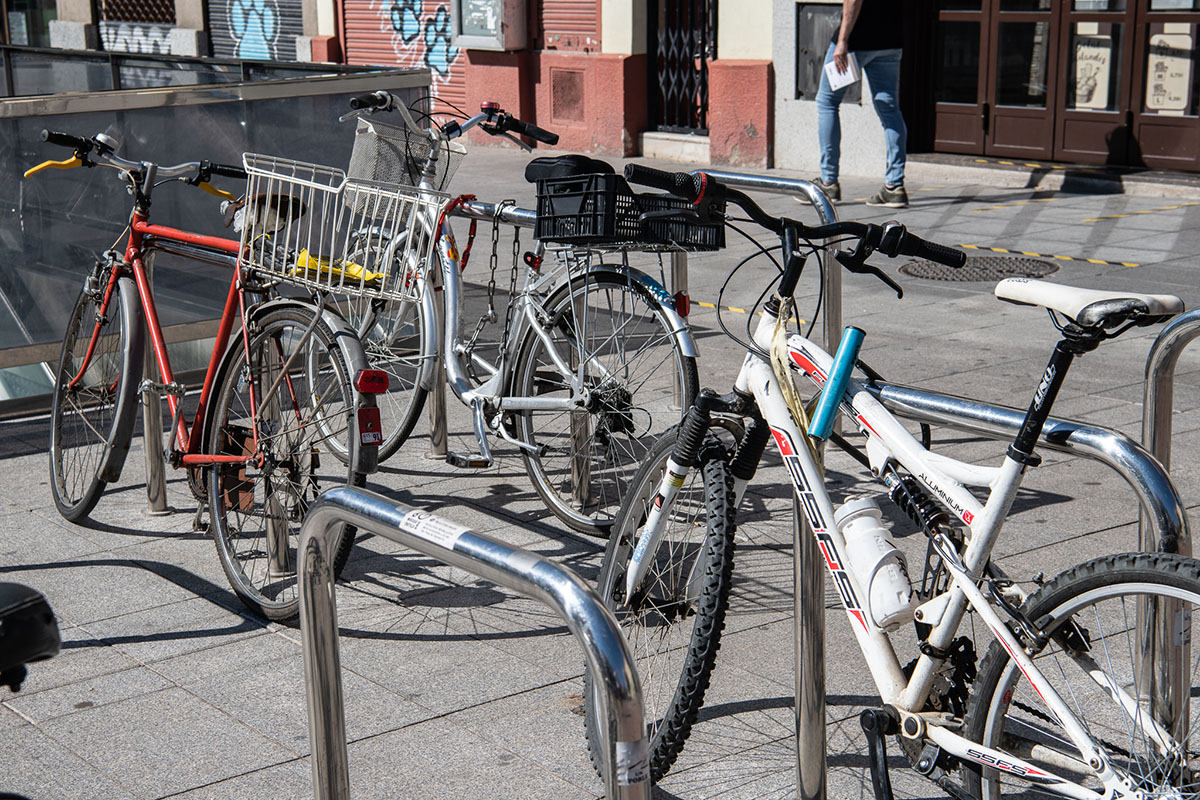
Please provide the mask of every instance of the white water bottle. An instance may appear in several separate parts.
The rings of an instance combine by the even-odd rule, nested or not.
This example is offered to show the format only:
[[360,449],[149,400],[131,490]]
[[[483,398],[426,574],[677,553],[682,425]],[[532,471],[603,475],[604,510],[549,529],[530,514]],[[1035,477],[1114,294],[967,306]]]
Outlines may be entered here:
[[894,546],[887,531],[882,524],[882,514],[874,499],[867,497],[846,502],[835,514],[834,520],[845,541],[845,558],[861,589],[866,595],[866,611],[879,628],[888,630],[913,619],[914,603],[905,555]]

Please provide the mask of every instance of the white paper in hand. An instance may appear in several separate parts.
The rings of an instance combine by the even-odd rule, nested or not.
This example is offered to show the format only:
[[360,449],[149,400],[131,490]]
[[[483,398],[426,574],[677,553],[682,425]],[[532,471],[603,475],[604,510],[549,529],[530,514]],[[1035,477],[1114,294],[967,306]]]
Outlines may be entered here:
[[848,56],[848,68],[846,72],[839,72],[836,65],[835,61],[831,60],[824,64],[825,73],[831,90],[836,91],[857,82],[861,79],[861,72],[855,55],[852,51]]

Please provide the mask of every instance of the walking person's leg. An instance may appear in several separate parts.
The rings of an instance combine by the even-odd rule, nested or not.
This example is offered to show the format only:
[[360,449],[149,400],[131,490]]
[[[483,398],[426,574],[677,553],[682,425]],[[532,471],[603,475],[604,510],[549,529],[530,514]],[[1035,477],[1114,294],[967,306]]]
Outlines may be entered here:
[[860,58],[861,67],[869,82],[874,107],[884,129],[886,166],[885,185],[879,194],[867,201],[867,205],[880,205],[890,207],[905,207],[909,202],[904,188],[907,130],[898,102],[899,80],[902,50],[897,48],[870,52],[870,57]]
[[[840,126],[839,107],[845,92],[845,88],[835,91],[831,89],[826,73],[822,67],[820,82],[816,97],[820,159],[820,183],[832,200],[840,200],[839,172],[841,131]],[[831,42],[825,57],[826,64],[832,61],[835,47]]]

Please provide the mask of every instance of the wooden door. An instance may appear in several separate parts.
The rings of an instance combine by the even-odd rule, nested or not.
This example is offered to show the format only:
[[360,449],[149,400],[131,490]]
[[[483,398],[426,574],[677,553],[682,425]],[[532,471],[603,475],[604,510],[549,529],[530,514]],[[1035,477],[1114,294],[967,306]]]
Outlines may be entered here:
[[1140,0],[1134,33],[1135,53],[1132,72],[1132,116],[1131,162],[1156,168],[1200,170],[1200,78],[1197,74],[1197,47],[1200,24],[1200,0]]
[[1059,26],[1055,7],[1051,0],[992,0],[988,16],[989,28],[987,86],[985,94],[985,154],[1018,158],[1050,158],[1052,153],[1055,105],[1058,85],[1059,53],[1056,43]]

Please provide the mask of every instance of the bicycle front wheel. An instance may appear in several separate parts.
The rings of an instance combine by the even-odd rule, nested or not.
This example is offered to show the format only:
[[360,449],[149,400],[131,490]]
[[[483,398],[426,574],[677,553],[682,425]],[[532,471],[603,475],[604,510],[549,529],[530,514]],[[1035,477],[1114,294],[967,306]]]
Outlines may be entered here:
[[[214,405],[207,453],[244,458],[209,469],[209,502],[212,531],[220,561],[233,590],[247,607],[271,620],[285,621],[298,615],[296,556],[300,526],[308,507],[324,489],[341,484],[363,485],[365,477],[329,454],[349,440],[354,400],[346,363],[330,329],[320,321],[306,339],[312,314],[296,308],[283,308],[264,315],[254,329],[247,348],[240,348],[226,372]],[[354,528],[345,525],[335,554],[334,573],[339,575],[353,544]]]
[[[714,666],[728,603],[733,564],[734,496],[725,448],[711,436],[702,446],[698,465],[691,470],[671,507],[665,534],[643,583],[632,599],[624,594],[628,563],[660,483],[676,438],[673,430],[654,445],[632,481],[613,528],[601,568],[598,589],[603,602],[615,614],[629,644],[639,676],[648,726],[651,778],[659,782],[678,757],[698,715]],[[590,676],[585,676],[587,738],[594,765],[600,770],[603,759]]]
[[[651,442],[678,422],[696,395],[698,382],[695,359],[683,353],[679,339],[656,299],[643,284],[615,272],[592,272],[574,277],[546,301],[544,330],[527,329],[518,353],[512,393],[518,397],[567,399],[579,377],[588,402],[583,408],[517,412],[514,416],[517,437],[534,448],[521,453],[535,489],[549,508],[573,530],[606,536],[634,472],[645,458]],[[572,369],[572,375],[566,375],[553,358]]]
[[80,294],[65,333],[55,381],[51,414],[50,473],[53,499],[61,516],[75,523],[87,518],[108,483],[119,477],[130,443],[137,405],[137,388],[141,375],[144,342],[134,281],[124,275],[110,282],[111,267]]
[[[1069,570],[1031,595],[1022,610],[1051,640],[1032,660],[1107,757],[1129,792],[1145,798],[1200,798],[1200,709],[1195,658],[1188,655],[1200,617],[1200,561],[1166,554],[1125,554],[1099,558]],[[1103,795],[1105,790],[1043,701],[999,642],[994,642],[980,666],[962,733],[969,739],[1023,758],[1038,768]],[[1000,798],[1062,796],[1051,787],[984,765],[967,765],[963,775],[971,795],[989,800]],[[1164,680],[1163,665],[1150,659],[1150,636],[1157,636],[1177,670],[1174,682]]]

